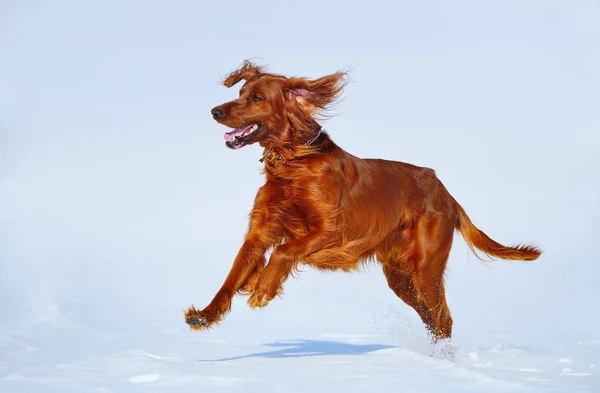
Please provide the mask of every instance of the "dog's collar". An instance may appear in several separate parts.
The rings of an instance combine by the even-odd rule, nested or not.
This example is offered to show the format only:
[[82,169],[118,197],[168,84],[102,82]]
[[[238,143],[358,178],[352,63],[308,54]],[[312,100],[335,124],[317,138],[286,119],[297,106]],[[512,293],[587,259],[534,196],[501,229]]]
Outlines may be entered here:
[[309,146],[313,144],[321,135],[323,130],[321,129],[323,128],[319,127],[318,132],[310,139],[304,143],[305,146]]

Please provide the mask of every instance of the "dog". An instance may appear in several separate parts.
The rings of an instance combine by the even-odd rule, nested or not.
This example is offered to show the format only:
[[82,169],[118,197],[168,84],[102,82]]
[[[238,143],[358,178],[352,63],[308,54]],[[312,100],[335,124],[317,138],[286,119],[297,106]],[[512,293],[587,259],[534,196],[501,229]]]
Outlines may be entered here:
[[[380,263],[388,284],[395,294],[417,312],[434,341],[451,339],[453,321],[445,298],[444,273],[456,229],[476,256],[478,249],[489,257],[507,260],[532,261],[541,256],[541,249],[532,245],[505,246],[493,240],[473,224],[465,211],[450,194],[432,169],[389,160],[357,158],[336,145],[319,123],[339,99],[347,83],[347,71],[340,71],[315,79],[285,76],[269,73],[263,68],[246,60],[241,67],[227,76],[223,83],[228,88],[244,80],[238,98],[215,107],[210,111],[215,121],[232,129],[224,134],[226,147],[234,149],[257,143],[263,148],[262,161],[267,182],[257,191],[249,217],[249,226],[243,243],[223,284],[206,308],[198,310],[192,305],[184,314],[185,321],[193,330],[206,330],[217,324],[230,310],[233,296],[237,294],[249,294],[248,306],[261,309],[282,292],[283,283],[301,263],[322,270],[352,272],[363,263],[375,260]],[[267,264],[265,253],[272,250]]]

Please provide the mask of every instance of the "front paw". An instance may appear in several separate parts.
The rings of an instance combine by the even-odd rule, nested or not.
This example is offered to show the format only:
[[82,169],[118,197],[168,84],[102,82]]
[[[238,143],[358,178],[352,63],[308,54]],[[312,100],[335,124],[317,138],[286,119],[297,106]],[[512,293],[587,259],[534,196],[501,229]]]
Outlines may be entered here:
[[217,322],[219,318],[216,314],[205,311],[204,310],[200,311],[191,306],[185,313],[185,322],[189,325],[191,329],[200,331],[201,330],[208,330],[211,326]]
[[265,307],[269,302],[273,298],[269,298],[269,297],[265,292],[257,290],[255,290],[255,291],[248,300],[247,303],[252,309],[261,308]]

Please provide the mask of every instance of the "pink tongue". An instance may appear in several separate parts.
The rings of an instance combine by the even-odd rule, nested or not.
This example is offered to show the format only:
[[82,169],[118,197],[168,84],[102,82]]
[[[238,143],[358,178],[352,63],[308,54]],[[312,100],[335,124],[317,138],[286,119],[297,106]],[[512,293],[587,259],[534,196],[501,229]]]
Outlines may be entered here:
[[226,141],[230,141],[233,140],[233,136],[238,137],[244,134],[245,131],[251,127],[249,126],[250,127],[240,128],[234,129],[233,131],[227,132],[224,134],[224,138]]

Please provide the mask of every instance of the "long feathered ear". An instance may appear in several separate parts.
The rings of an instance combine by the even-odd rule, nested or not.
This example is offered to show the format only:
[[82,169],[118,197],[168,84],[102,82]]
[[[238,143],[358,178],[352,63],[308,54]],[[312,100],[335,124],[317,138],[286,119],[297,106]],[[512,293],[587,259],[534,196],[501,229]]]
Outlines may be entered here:
[[312,116],[320,112],[327,111],[336,103],[347,84],[347,71],[340,71],[333,74],[322,77],[314,80],[310,80],[303,78],[289,78],[286,82],[288,96],[287,98],[298,103],[302,109]]
[[259,74],[263,73],[262,68],[254,64],[247,60],[245,60],[242,66],[238,69],[230,73],[227,77],[223,82],[224,85],[229,88],[236,84],[242,80],[247,80]]

